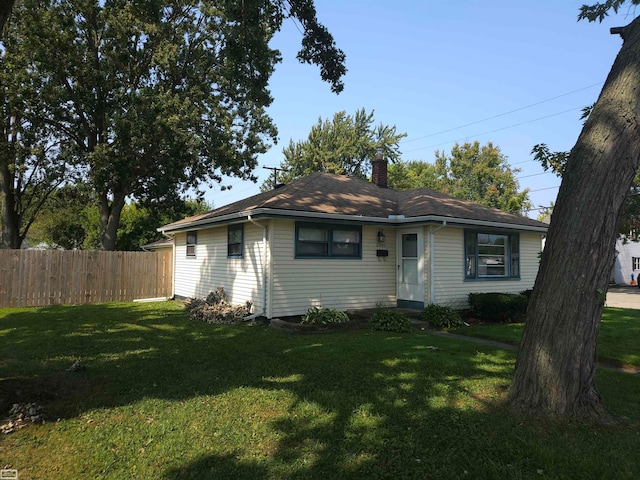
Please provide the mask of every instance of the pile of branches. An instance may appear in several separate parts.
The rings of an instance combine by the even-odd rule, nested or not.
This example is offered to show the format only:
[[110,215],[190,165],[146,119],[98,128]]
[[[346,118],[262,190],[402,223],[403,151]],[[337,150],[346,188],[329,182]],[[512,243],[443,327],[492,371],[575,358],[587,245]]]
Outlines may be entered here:
[[188,299],[185,303],[185,308],[191,319],[202,321],[211,324],[237,324],[243,322],[244,318],[251,314],[252,302],[248,301],[243,305],[233,305],[228,302],[226,293],[222,287],[220,287],[203,299],[194,298]]
[[45,417],[42,406],[35,403],[15,403],[12,407],[6,420],[7,421],[0,426],[0,433],[6,434],[11,433],[26,426],[30,423],[45,423]]

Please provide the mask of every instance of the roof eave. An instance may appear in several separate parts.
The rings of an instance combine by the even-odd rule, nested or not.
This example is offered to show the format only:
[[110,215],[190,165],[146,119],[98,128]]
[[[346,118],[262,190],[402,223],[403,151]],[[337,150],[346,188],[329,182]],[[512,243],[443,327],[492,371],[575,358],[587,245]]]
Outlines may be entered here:
[[393,218],[361,216],[342,214],[333,214],[317,212],[305,212],[289,210],[262,208],[253,209],[176,225],[170,228],[160,227],[158,231],[165,234],[174,234],[182,231],[203,229],[220,224],[230,223],[250,217],[301,218],[307,218],[346,221],[356,221],[364,223],[379,224],[402,225],[421,223],[425,224],[446,222],[450,226],[476,226],[534,232],[546,233],[549,227],[528,225],[514,223],[467,219],[434,215],[428,215],[416,217]]

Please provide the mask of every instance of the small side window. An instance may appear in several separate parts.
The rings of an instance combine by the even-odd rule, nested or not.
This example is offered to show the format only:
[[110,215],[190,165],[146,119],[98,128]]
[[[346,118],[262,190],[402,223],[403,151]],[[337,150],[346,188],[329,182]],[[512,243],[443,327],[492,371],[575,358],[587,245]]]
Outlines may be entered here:
[[197,231],[192,231],[187,233],[186,246],[186,257],[196,257],[197,235]]
[[243,257],[243,224],[238,225],[230,225],[228,228],[228,257]]

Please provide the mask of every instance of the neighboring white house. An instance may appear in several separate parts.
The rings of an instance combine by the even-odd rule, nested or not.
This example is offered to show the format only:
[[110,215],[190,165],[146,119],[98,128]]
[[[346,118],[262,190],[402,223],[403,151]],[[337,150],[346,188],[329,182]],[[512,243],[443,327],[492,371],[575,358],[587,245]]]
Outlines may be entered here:
[[173,250],[174,243],[172,238],[163,238],[165,239],[158,240],[142,246],[141,247],[142,251],[159,252],[169,252]]
[[379,303],[421,309],[427,304],[466,306],[469,292],[519,292],[533,287],[538,268],[541,240],[548,226],[544,223],[458,199],[427,189],[400,191],[386,188],[387,162],[378,158],[373,164],[373,182],[339,175],[317,173],[238,202],[161,227],[160,231],[174,239],[174,296],[179,297],[201,297],[222,286],[233,303],[253,302],[255,313],[271,318],[303,314],[311,306],[319,305],[343,310],[375,307]]
[[616,242],[616,255],[614,265],[612,271],[612,282],[621,285],[631,285],[633,275],[634,280],[637,282],[640,271],[640,242],[629,241],[625,244],[620,238]]

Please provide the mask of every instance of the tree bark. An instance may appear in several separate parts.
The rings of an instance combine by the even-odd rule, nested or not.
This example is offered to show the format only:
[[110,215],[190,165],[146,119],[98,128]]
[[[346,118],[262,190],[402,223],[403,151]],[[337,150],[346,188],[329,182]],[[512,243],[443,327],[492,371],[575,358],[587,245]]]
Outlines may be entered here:
[[100,239],[101,249],[107,251],[112,251],[116,250],[117,231],[120,223],[120,216],[126,200],[126,195],[123,193],[118,193],[113,196],[111,203],[104,194],[99,202],[100,224]]
[[0,217],[2,222],[0,248],[19,249],[21,245],[22,241],[20,233],[20,217],[15,207],[15,195],[12,189],[13,183],[13,177],[6,161],[0,159],[0,200],[1,210]]
[[529,307],[528,314],[509,397],[510,406],[515,412],[532,415],[561,415],[602,420],[607,417],[595,384],[596,352],[596,339],[614,257],[614,247],[624,203],[640,162],[640,17],[624,28],[624,43],[614,63],[597,102],[568,158]]
[[3,38],[4,27],[10,16],[15,2],[15,0],[4,0],[0,2],[0,39]]

